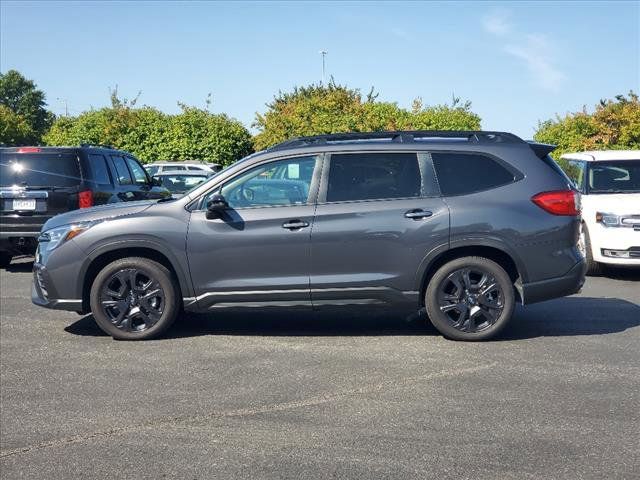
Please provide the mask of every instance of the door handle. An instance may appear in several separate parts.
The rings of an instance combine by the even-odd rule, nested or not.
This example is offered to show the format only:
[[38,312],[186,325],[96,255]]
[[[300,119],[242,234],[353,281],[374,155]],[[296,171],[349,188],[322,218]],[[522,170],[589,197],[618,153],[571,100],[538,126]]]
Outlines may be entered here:
[[415,219],[415,220],[429,217],[433,216],[431,211],[427,211],[420,209],[412,209],[414,210],[407,211],[404,215],[406,218]]
[[283,228],[291,230],[295,230],[307,227],[308,227],[310,223],[299,220],[290,220],[290,221],[283,223],[282,226]]

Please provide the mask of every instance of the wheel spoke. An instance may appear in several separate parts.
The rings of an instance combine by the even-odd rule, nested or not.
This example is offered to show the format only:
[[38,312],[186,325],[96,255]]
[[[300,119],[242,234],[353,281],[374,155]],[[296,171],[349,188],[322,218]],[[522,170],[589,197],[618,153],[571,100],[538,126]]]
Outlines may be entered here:
[[465,269],[461,271],[462,275],[462,278],[466,289],[469,290],[472,288],[472,283],[470,277],[470,271],[469,269]]

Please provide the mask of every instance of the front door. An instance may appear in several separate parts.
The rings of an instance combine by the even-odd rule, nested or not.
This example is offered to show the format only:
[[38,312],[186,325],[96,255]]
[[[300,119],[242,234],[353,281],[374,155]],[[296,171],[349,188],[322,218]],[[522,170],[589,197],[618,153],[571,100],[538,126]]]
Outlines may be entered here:
[[[192,211],[188,233],[187,249],[191,273],[199,308],[212,309],[225,307],[292,306],[310,307],[309,271],[310,267],[310,237],[320,162],[317,156],[303,156],[268,162],[242,172],[205,196],[200,210]],[[206,210],[207,198],[216,193],[222,193],[230,207],[218,218],[207,219]]]
[[329,170],[320,192],[312,233],[312,249],[311,286],[313,306],[351,304],[364,304],[405,303],[417,306],[418,296],[416,275],[422,261],[431,250],[448,245],[449,227],[448,208],[439,195],[428,156],[412,153],[373,152],[375,153],[333,154],[329,160]]

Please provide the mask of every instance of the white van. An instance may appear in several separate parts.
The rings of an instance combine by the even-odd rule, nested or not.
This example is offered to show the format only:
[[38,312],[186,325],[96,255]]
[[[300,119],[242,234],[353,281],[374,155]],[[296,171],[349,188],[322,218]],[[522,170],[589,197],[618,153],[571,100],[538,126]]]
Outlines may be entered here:
[[640,150],[612,150],[610,151],[590,151],[561,155],[568,165],[567,174],[581,193],[582,215],[583,222],[579,244],[587,261],[589,274],[599,274],[603,264],[640,267]]

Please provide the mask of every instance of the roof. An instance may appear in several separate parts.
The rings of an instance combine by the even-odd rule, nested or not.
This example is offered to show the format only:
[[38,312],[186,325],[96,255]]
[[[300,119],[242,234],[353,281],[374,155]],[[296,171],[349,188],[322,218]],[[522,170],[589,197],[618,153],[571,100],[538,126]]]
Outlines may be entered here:
[[155,174],[152,176],[178,176],[176,175],[183,176],[208,176],[207,171],[199,171],[201,172],[195,171],[173,170],[163,170],[163,171]]
[[146,164],[146,166],[159,165],[164,165],[162,166],[171,165],[188,165],[207,166],[207,164],[206,163],[193,160],[188,160],[180,161],[182,160],[178,160],[174,161],[156,161]]
[[603,150],[601,151],[588,151],[563,154],[560,158],[567,159],[590,161],[597,161],[624,160],[636,160],[640,159],[640,150]]

